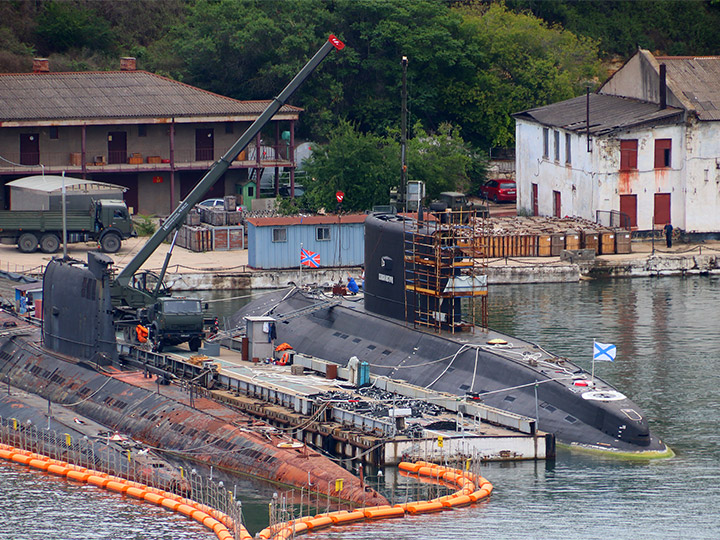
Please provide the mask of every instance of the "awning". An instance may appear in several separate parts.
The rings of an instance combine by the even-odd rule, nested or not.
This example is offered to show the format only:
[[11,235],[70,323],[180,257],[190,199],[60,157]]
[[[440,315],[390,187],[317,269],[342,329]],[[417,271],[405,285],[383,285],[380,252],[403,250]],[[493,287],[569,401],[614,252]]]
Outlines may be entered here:
[[59,175],[35,175],[11,181],[6,184],[7,186],[49,193],[61,191],[64,182],[66,190],[70,192],[126,191],[128,189],[123,186],[84,179],[58,176]]

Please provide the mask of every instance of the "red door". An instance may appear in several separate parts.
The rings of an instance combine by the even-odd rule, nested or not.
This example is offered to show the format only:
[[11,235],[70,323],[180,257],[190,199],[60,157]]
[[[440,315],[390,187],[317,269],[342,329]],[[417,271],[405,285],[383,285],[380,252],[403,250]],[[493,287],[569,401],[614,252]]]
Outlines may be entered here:
[[532,202],[533,216],[537,216],[539,215],[538,210],[538,184],[534,183],[532,185]]
[[[637,196],[633,194],[627,195],[620,195],[621,227],[632,228],[637,228]],[[627,220],[627,224],[623,222]]]
[[561,193],[558,191],[553,191],[553,216],[558,218],[562,217],[561,210]]
[[39,134],[34,133],[32,134],[20,134],[20,163],[23,165],[40,165],[39,152]]
[[214,160],[214,135],[212,127],[208,129],[203,128],[201,129],[196,129],[196,161],[210,161]]
[[119,131],[108,133],[108,164],[121,164],[127,162],[127,132]]
[[671,223],[671,195],[668,193],[656,193],[654,197],[654,223],[657,225],[663,225]]

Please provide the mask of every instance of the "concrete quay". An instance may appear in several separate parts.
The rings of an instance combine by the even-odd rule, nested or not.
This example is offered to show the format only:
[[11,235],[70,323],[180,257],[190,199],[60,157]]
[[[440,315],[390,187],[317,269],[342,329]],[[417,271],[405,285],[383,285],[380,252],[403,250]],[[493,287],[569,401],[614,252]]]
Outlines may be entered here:
[[[590,261],[575,262],[558,257],[517,257],[488,259],[488,281],[491,285],[506,284],[573,282],[589,278],[720,274],[720,241],[710,241],[699,243],[675,243],[672,248],[665,247],[665,243],[633,240],[630,254],[599,255]],[[203,290],[268,289],[283,287],[291,283],[306,285],[311,284],[329,285],[334,283],[345,282],[348,274],[360,278],[362,268],[298,268],[278,270],[258,270],[247,267],[248,250],[228,251],[192,252],[183,248],[175,247],[168,270],[167,281],[173,291]],[[53,256],[39,252],[31,254],[20,253],[15,246],[0,245],[0,271],[22,273],[39,277]],[[134,238],[124,242],[120,251],[112,256],[118,270],[124,267],[140,249],[146,238]],[[160,271],[169,245],[164,244],[148,260],[142,269]],[[83,261],[87,261],[87,252],[97,248],[93,243],[69,245],[68,256]]]

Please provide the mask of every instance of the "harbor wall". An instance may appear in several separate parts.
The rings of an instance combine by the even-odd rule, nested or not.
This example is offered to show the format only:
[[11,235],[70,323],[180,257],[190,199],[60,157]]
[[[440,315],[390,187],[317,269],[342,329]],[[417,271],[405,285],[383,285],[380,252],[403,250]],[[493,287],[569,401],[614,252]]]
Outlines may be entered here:
[[[487,269],[488,283],[492,285],[575,282],[585,278],[676,276],[711,274],[720,274],[720,253],[699,250],[695,248],[692,252],[680,253],[660,253],[654,254],[645,252],[619,256],[599,256],[590,261],[575,262],[562,260],[558,257],[550,258],[510,258],[491,261]],[[206,272],[182,272],[169,274],[170,289],[176,291],[205,290],[266,289],[282,288],[292,284],[329,286],[347,281],[347,276],[352,275],[357,281],[364,271],[361,267],[343,268],[293,269],[265,271],[259,270],[226,273]]]

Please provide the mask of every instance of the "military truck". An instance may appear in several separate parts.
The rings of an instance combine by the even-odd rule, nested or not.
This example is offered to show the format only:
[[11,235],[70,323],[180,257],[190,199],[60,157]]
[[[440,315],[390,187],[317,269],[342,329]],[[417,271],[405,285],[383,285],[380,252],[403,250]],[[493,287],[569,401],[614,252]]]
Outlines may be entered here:
[[141,324],[146,325],[149,331],[149,340],[152,344],[155,351],[160,352],[167,346],[172,346],[187,342],[191,351],[197,352],[202,344],[204,335],[205,319],[200,300],[195,298],[175,297],[159,297],[153,305],[139,310]]
[[[105,253],[116,253],[120,248],[123,240],[136,235],[125,201],[101,199],[91,200],[86,211],[70,210],[65,213],[65,227],[69,242],[97,241]],[[17,244],[19,250],[24,253],[34,253],[38,248],[45,253],[56,253],[61,245],[63,233],[63,212],[44,210],[11,210],[0,212],[0,240],[4,243]]]

